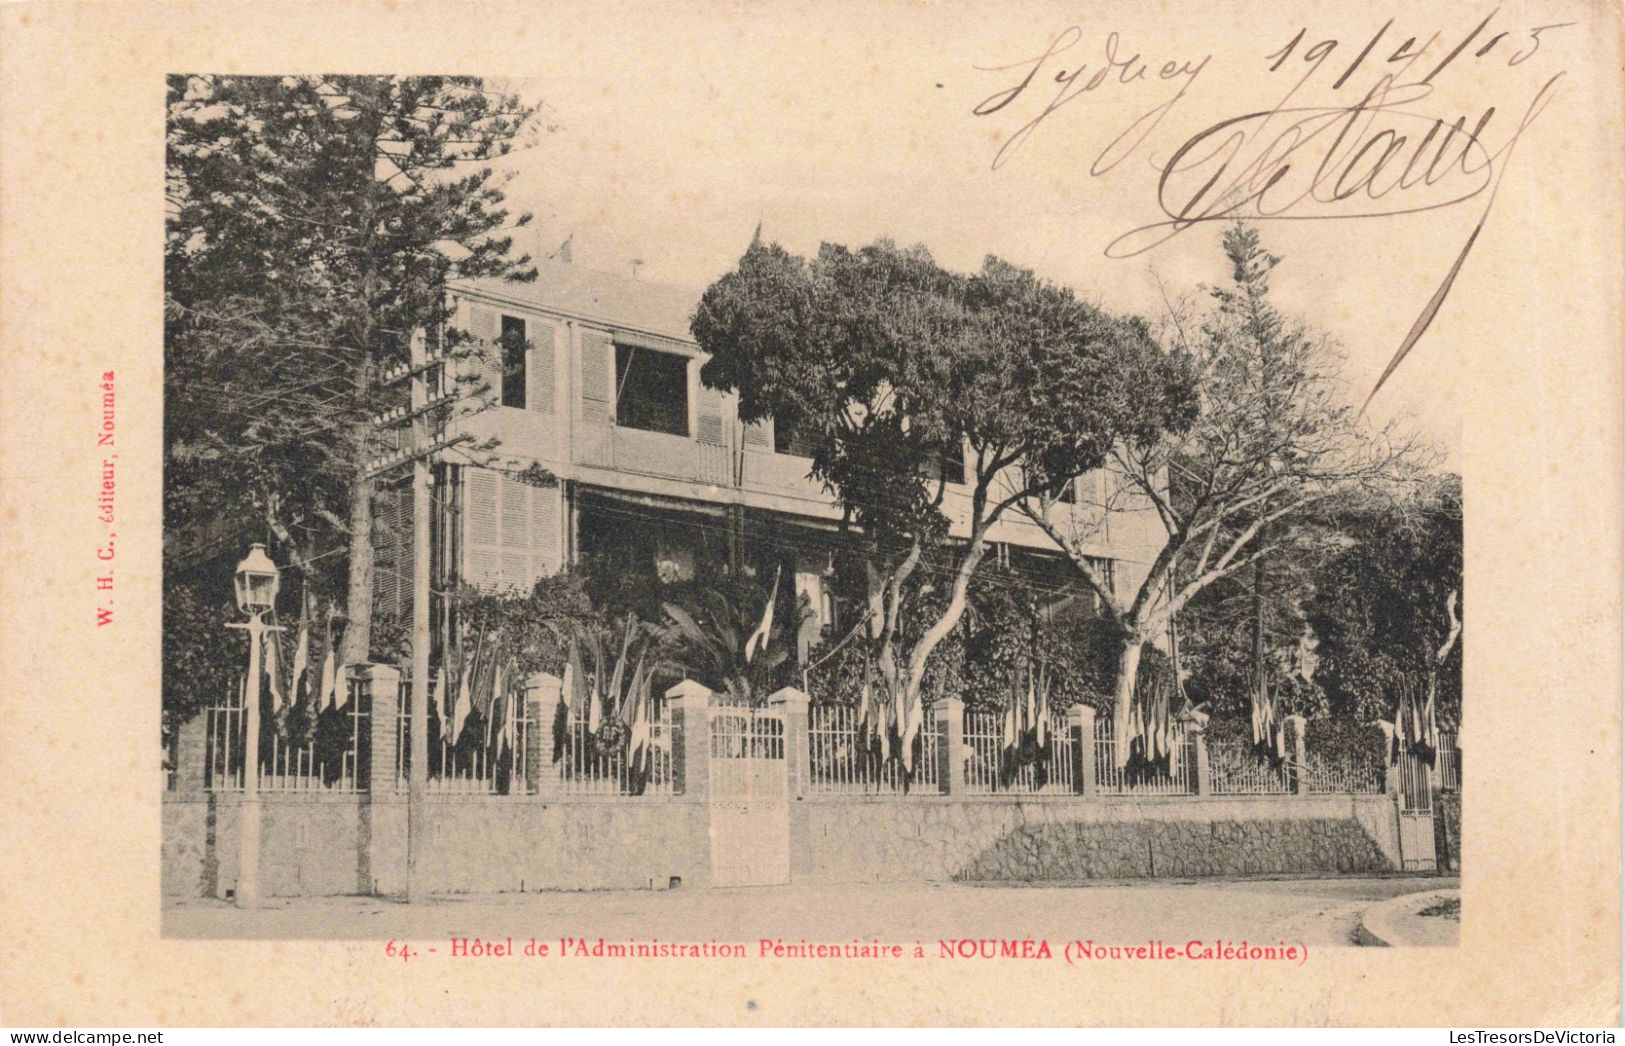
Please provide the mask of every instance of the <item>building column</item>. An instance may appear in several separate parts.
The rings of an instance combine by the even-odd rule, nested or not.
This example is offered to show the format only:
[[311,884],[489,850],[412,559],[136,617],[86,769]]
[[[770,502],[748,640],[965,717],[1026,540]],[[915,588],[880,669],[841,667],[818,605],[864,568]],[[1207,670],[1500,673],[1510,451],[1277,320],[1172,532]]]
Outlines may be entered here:
[[559,773],[554,758],[557,742],[554,732],[562,699],[562,679],[549,673],[539,672],[531,675],[526,681],[524,689],[526,713],[532,727],[527,731],[525,749],[526,785],[527,793],[544,797],[556,795],[559,791]]
[[1294,715],[1283,718],[1283,728],[1288,732],[1291,748],[1291,767],[1290,771],[1295,793],[1299,795],[1308,795],[1310,791],[1310,780],[1307,767],[1306,718],[1300,715]]
[[709,798],[709,752],[710,738],[709,715],[712,691],[695,681],[684,680],[665,691],[672,724],[673,792],[701,803]]
[[1096,711],[1092,706],[1080,703],[1069,707],[1067,717],[1069,739],[1072,749],[1074,764],[1073,793],[1092,799],[1097,794],[1095,733]]
[[939,793],[945,796],[964,793],[964,708],[962,698],[948,697],[937,702],[934,708],[935,726],[938,731],[938,777]]
[[809,776],[809,698],[802,690],[787,686],[770,695],[767,700],[768,707],[781,713],[784,725],[784,755],[786,766],[788,795],[792,800],[801,798],[807,791]]

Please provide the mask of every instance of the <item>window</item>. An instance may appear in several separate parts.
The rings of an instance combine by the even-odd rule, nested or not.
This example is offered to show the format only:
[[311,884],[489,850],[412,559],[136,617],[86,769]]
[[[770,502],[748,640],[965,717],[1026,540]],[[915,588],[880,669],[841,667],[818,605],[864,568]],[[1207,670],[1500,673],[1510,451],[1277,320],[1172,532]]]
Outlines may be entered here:
[[774,451],[779,454],[812,457],[816,448],[816,443],[813,436],[804,432],[804,428],[793,416],[774,416],[773,423]]
[[522,408],[526,407],[526,355],[527,341],[525,320],[504,315],[501,319],[501,406]]
[[934,481],[940,477],[950,483],[965,484],[966,458],[963,438],[956,437],[940,451],[931,455],[922,465],[921,472],[928,479]]
[[687,437],[689,433],[688,376],[688,359],[684,356],[626,344],[616,344],[616,424],[620,426]]

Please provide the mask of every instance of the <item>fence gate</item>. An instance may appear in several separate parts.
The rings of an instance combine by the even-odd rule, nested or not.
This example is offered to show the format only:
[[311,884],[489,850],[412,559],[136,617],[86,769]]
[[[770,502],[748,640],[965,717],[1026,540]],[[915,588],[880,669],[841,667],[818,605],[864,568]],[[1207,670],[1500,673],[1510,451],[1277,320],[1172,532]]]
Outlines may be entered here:
[[1408,751],[1401,754],[1399,764],[1400,789],[1397,797],[1402,868],[1409,871],[1433,871],[1437,869],[1432,803],[1432,791],[1429,768],[1417,754]]
[[788,791],[784,720],[780,712],[741,706],[714,705],[710,717],[710,845],[713,886],[775,885],[789,882]]

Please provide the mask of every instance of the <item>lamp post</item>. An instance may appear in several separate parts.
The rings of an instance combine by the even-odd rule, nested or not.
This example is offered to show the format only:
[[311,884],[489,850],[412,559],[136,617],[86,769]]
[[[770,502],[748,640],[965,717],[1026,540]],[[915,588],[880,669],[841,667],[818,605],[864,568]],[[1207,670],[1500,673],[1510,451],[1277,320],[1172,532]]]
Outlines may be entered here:
[[249,637],[249,658],[245,720],[246,742],[243,749],[244,779],[239,825],[240,851],[239,874],[235,897],[238,908],[253,908],[259,905],[259,853],[261,837],[261,808],[258,790],[260,747],[261,644],[268,628],[262,616],[273,609],[279,585],[279,571],[262,544],[255,543],[236,569],[234,578],[237,607],[250,618],[246,624],[231,624],[227,627],[246,629]]

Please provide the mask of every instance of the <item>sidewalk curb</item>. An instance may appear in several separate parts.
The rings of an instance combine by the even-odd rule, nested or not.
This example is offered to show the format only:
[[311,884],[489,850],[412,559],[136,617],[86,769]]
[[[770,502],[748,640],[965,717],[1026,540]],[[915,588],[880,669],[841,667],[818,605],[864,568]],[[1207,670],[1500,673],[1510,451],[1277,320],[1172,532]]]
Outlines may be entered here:
[[1382,947],[1405,947],[1419,944],[1407,936],[1401,928],[1400,919],[1411,916],[1432,902],[1460,896],[1460,888],[1450,888],[1403,895],[1369,906],[1362,915],[1355,936],[1359,945]]

